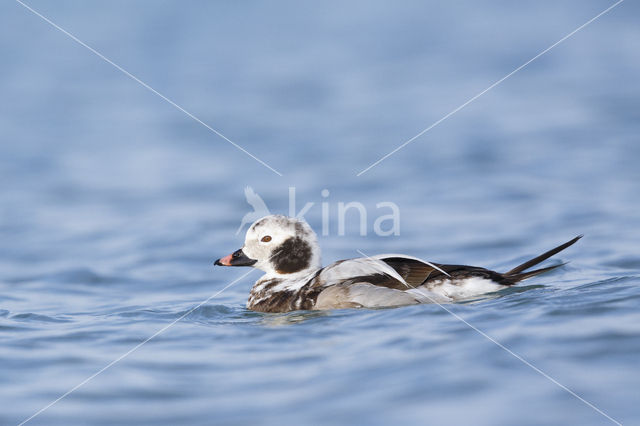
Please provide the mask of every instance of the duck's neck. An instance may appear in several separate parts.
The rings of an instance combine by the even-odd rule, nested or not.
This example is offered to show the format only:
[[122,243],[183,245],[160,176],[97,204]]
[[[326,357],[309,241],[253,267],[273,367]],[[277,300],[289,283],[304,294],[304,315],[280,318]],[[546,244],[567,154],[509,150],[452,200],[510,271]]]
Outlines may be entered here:
[[318,267],[311,267],[300,271],[292,273],[283,274],[272,271],[266,273],[255,283],[254,288],[260,285],[268,282],[271,283],[277,282],[277,286],[272,287],[277,287],[278,290],[297,290],[304,286],[309,280],[312,277],[322,268]]

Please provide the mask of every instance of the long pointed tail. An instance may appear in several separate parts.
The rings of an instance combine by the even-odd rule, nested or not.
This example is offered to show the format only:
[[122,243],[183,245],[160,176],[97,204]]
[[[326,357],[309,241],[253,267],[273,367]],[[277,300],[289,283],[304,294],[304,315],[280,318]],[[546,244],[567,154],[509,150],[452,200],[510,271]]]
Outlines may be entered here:
[[537,269],[532,271],[524,272],[526,270],[540,263],[577,242],[584,235],[579,235],[573,239],[528,261],[521,264],[509,271],[503,274],[506,277],[510,278],[514,283],[539,274],[552,270],[563,265],[563,264]]

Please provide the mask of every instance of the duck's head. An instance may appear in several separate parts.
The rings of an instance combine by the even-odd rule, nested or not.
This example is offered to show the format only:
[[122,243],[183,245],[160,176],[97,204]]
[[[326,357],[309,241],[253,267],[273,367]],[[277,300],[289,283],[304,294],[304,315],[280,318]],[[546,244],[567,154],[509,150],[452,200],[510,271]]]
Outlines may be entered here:
[[259,219],[251,225],[246,234],[244,246],[233,253],[215,261],[215,265],[228,266],[251,266],[265,271],[268,275],[279,276],[284,276],[317,269],[321,267],[321,261],[320,250],[315,233],[307,223],[301,220],[281,215],[271,215]]

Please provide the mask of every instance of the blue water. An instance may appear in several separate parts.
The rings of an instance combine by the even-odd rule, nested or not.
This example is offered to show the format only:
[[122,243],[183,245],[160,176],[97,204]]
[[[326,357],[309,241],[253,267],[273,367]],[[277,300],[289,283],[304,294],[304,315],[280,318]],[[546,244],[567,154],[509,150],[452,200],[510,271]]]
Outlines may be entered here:
[[[251,273],[30,421],[31,425],[286,424],[611,424],[610,420],[470,327],[460,317],[620,423],[640,422],[640,139],[640,6],[628,0],[366,173],[357,173],[612,4],[607,1],[523,2],[463,2],[185,3],[176,1],[52,2],[37,0],[28,4],[283,174],[277,175],[11,0],[0,7],[0,425],[20,423],[247,272],[243,269],[213,268],[211,261],[240,247],[244,236],[235,232],[248,209],[243,189],[250,184],[273,212],[288,213],[290,186],[296,189],[296,210],[312,201],[306,220],[320,231],[325,202],[330,231],[320,239],[325,263],[366,253],[402,252],[442,263],[463,263],[504,270],[584,232],[585,238],[555,258],[570,264],[485,300],[447,306],[459,319],[434,304],[394,309],[259,314],[243,308],[250,288],[260,274]],[[375,208],[379,202],[395,202],[400,212],[400,236],[375,236],[373,220],[389,211]],[[345,235],[337,235],[338,202],[360,202],[367,210],[367,236],[360,236],[357,214],[348,214]]]

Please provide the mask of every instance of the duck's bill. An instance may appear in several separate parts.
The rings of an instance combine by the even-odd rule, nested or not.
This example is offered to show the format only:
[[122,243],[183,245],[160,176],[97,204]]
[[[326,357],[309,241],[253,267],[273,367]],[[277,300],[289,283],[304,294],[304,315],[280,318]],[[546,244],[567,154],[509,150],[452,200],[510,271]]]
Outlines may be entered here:
[[227,266],[252,266],[258,261],[250,258],[240,249],[233,253],[219,259],[214,262],[214,265]]

